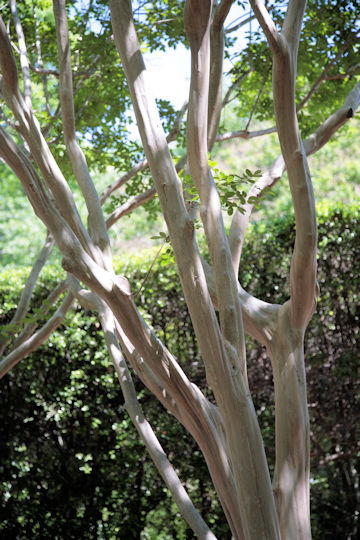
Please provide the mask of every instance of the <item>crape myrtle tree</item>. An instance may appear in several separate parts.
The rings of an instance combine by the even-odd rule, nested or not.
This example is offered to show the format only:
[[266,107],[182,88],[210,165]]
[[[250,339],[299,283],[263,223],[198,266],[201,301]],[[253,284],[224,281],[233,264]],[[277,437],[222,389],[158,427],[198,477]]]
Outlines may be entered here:
[[[124,0],[84,4],[54,0],[52,13],[49,3],[11,0],[2,12],[0,52],[2,111],[0,134],[0,155],[18,177],[37,217],[47,226],[47,238],[29,276],[17,310],[2,339],[1,376],[42,343],[61,322],[75,301],[98,313],[109,355],[118,375],[127,410],[182,515],[200,538],[214,537],[192,503],[139,405],[129,367],[193,436],[202,451],[234,538],[310,538],[309,497],[309,433],[304,356],[304,333],[316,306],[316,221],[314,195],[306,156],[320,149],[340,127],[353,116],[360,98],[360,86],[357,82],[358,23],[355,3],[313,2],[290,0],[287,6],[251,0],[246,18],[230,27],[224,24],[233,1],[188,0],[183,2],[134,3]],[[125,275],[114,274],[108,228],[139,205],[151,202],[156,197],[160,205],[204,366],[208,388],[204,392],[188,379],[179,363],[143,319],[135,303],[135,293]],[[296,235],[290,270],[290,298],[282,305],[268,303],[247,293],[237,279],[246,229],[251,215],[265,191],[281,178],[286,169],[295,213]],[[191,82],[188,103],[178,114],[165,102],[159,102],[160,112],[148,86],[141,46],[153,49],[184,42],[191,50]],[[271,360],[275,392],[276,438],[276,464],[271,478],[247,377],[245,332],[264,345]],[[282,154],[263,174],[220,175],[210,167],[209,156],[215,141],[233,137],[249,138],[276,130]],[[50,315],[41,327],[35,318],[23,324],[36,280],[54,244],[58,246],[68,278],[52,290],[40,311]],[[223,56],[236,28],[251,20],[256,29],[234,63],[233,84],[222,99]],[[248,117],[246,128],[232,133],[219,133],[221,110],[233,97],[238,101],[239,116]],[[110,165],[126,172],[99,196],[95,187],[97,171]],[[127,140],[125,127],[131,98],[142,146]],[[87,208],[87,224],[81,218],[74,199],[72,178],[76,179]],[[185,154],[177,161],[168,146],[179,134],[180,145],[184,140],[184,115],[186,110]],[[274,113],[276,128],[249,130],[251,121],[272,119]],[[110,207],[104,204],[112,193],[127,183],[132,187]],[[206,238],[206,258],[198,247],[198,216]],[[233,216],[229,231],[224,227],[223,209]],[[252,181],[246,194],[238,183],[244,176]],[[150,183],[138,173],[148,168]]]

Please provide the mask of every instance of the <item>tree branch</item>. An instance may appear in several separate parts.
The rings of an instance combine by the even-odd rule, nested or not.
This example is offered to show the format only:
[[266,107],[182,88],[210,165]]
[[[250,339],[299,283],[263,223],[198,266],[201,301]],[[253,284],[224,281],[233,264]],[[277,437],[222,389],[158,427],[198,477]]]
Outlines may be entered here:
[[[51,306],[55,304],[61,295],[67,290],[68,286],[67,280],[63,280],[62,282],[58,283],[56,287],[49,293],[47,297],[42,303],[40,308],[42,316],[46,315],[49,311]],[[38,323],[35,321],[27,324],[21,333],[17,336],[12,345],[13,349],[17,348],[20,345],[31,336],[38,326]]]
[[[46,106],[46,111],[50,119],[51,117],[50,98],[47,85],[47,77],[48,73],[45,73],[42,57],[41,45],[39,25],[39,22],[35,5],[33,4],[33,13],[35,25],[35,43],[37,54],[37,61],[39,68],[40,75],[43,87],[44,94]],[[34,70],[34,67],[30,65],[30,69]]]
[[54,331],[62,322],[67,312],[71,306],[74,298],[72,294],[68,292],[61,305],[55,313],[46,323],[42,328],[0,361],[0,379],[22,359],[40,346]]
[[[12,49],[3,20],[0,16],[0,67],[3,75],[0,79],[0,90],[7,104],[12,111],[19,125],[18,130],[26,141],[46,183],[51,191],[62,213],[62,217],[69,225],[80,241],[83,247],[96,257],[96,251],[92,241],[82,223],[71,191],[50,151],[42,134],[39,125],[32,112],[25,103],[21,95],[18,84],[18,76],[16,64]],[[9,149],[11,155],[9,159],[15,158],[16,164],[23,175],[24,169],[23,165],[24,159],[19,154],[14,143],[9,143],[9,138],[3,136],[3,142]],[[33,176],[33,180],[39,178],[30,161],[25,168],[32,171],[29,177],[27,171],[23,179]],[[52,213],[47,212],[49,220]],[[41,183],[37,182],[39,189]],[[30,200],[34,200],[31,194]],[[4,160],[8,162],[5,155]]]
[[[147,159],[144,159],[133,167],[128,172],[106,188],[103,192],[100,199],[102,205],[108,197],[117,189],[123,185],[130,179],[140,172],[145,169],[149,166]],[[188,107],[188,103],[186,101],[178,112],[173,126],[171,130],[166,139],[168,143],[169,143],[175,140],[181,128],[182,120],[186,111]]]
[[[360,101],[360,82],[358,82],[345,98],[343,106],[332,114],[325,122],[320,125],[314,133],[309,136],[304,142],[304,148],[307,156],[316,152],[329,141],[333,134],[337,132],[355,113]],[[229,233],[229,239],[233,260],[236,276],[238,273],[241,255],[245,236],[245,232],[250,219],[254,204],[246,203],[244,207],[245,214],[236,211],[233,217]],[[264,173],[262,177],[251,187],[248,193],[248,197],[254,197],[260,199],[265,189],[273,187],[281,178],[286,169],[285,163],[281,154]]]
[[247,16],[246,17],[243,21],[242,21],[232,26],[225,29],[225,31],[227,34],[235,31],[244,26],[248,24],[253,20],[255,19],[255,15],[251,15],[251,14]]
[[[132,18],[130,1],[124,0],[110,2],[115,42],[120,55],[128,82],[139,129],[155,186],[158,194],[168,228],[185,296],[193,323],[198,335],[200,349],[204,358],[213,358],[218,354],[221,358],[225,353],[219,334],[218,325],[206,284],[194,233],[194,226],[187,212],[182,192],[182,186],[175,169],[166,141],[154,100],[149,96],[144,65]],[[212,381],[216,384],[215,372]]]
[[[188,162],[191,174],[200,198],[200,212],[213,265],[220,319],[221,333],[223,337],[226,355],[220,358],[214,371],[207,379],[211,385],[222,417],[232,463],[243,463],[241,471],[234,467],[234,477],[238,499],[241,503],[239,516],[242,524],[241,533],[246,537],[279,537],[277,519],[259,427],[254,413],[247,386],[244,335],[241,309],[237,289],[237,283],[232,265],[231,255],[222,219],[220,198],[209,168],[207,153],[207,118],[209,75],[209,22],[212,2],[201,2],[197,0],[186,0],[184,12],[184,24],[191,51],[191,77],[187,137]],[[245,444],[243,430],[252,434]],[[253,482],[254,473],[260,482],[255,486]],[[235,423],[238,430],[232,429]],[[214,385],[212,375],[216,377]]]
[[217,135],[215,142],[220,142],[231,139],[236,138],[240,138],[248,140],[249,139],[255,138],[266,135],[276,132],[276,127],[269,128],[250,132],[246,130],[228,132]]
[[[246,202],[243,206],[245,213],[243,214],[236,210],[232,220],[229,232],[229,241],[231,250],[234,269],[237,276],[238,274],[242,250],[245,238],[245,233],[254,207],[254,203]],[[285,164],[282,156],[279,156],[269,168],[264,173],[260,179],[254,184],[250,188],[247,195],[247,199],[256,197],[256,199],[260,199],[265,188],[272,187],[281,177],[285,170]]]
[[220,121],[220,117],[222,108],[222,94],[223,72],[224,44],[224,22],[232,4],[233,0],[222,0],[215,9],[210,30],[210,69],[209,84],[208,107],[208,150],[210,151],[214,143],[217,134]]
[[269,72],[267,71],[263,79],[262,84],[259,90],[256,98],[250,113],[248,121],[245,128],[245,131],[248,131],[251,122],[257,106],[260,98],[263,91],[269,75]]
[[354,115],[360,103],[360,82],[358,82],[345,98],[343,106],[335,112],[322,124],[319,127],[309,138],[304,141],[305,150],[307,155],[311,155],[327,143],[332,136],[339,128],[350,120]]
[[97,291],[111,290],[115,279],[118,292],[126,296],[130,296],[130,288],[127,280],[121,276],[115,277],[112,271],[108,272],[94,261],[83,248],[79,240],[66,222],[59,213],[40,179],[35,168],[25,155],[0,125],[0,155],[15,173],[20,180],[36,214],[41,219],[51,232],[63,255],[63,268]]
[[[303,340],[306,327],[314,311],[317,293],[316,274],[316,254],[317,236],[315,203],[311,180],[303,144],[301,140],[296,114],[295,96],[297,61],[300,33],[305,6],[305,0],[290,0],[283,26],[283,30],[276,48],[271,33],[267,33],[268,42],[273,54],[273,89],[275,117],[280,144],[288,175],[294,209],[296,226],[296,237],[290,272],[290,300],[284,303],[277,311],[276,325],[267,347],[272,363],[274,377],[276,430],[276,461],[273,484],[282,538],[310,538],[309,469],[309,423],[306,393],[306,383]],[[264,21],[259,17],[260,23],[266,32]]]
[[183,487],[175,471],[169,462],[166,455],[149,423],[144,416],[143,412],[138,401],[133,382],[117,341],[112,314],[109,309],[104,307],[100,312],[100,317],[104,333],[106,344],[117,374],[125,400],[126,408],[158,471],[169,489],[175,502],[184,518],[198,537],[214,540],[215,538],[202,518],[196,510],[187,493]]
[[250,73],[254,71],[254,68],[251,68],[234,81],[227,90],[224,97],[222,104],[223,107],[233,100],[235,98],[230,99],[231,92],[237,88],[241,83]]
[[209,23],[211,8],[209,3],[203,4],[202,9],[198,8],[198,2],[190,2],[185,3],[184,20],[186,33],[190,44],[192,61],[191,70],[191,78],[187,134],[188,161],[191,174],[200,198],[200,213],[203,223],[213,265],[217,294],[219,301],[220,325],[225,338],[229,342],[236,352],[236,356],[232,361],[235,365],[239,366],[246,381],[246,364],[241,311],[237,296],[237,286],[231,263],[231,255],[222,218],[220,198],[214,180],[211,175],[208,163],[207,126],[206,117],[208,104],[209,70],[210,53],[209,48]]
[[262,0],[249,0],[255,15],[261,26],[268,41],[270,47],[274,55],[278,54],[281,50],[281,39],[279,34],[276,29],[275,25]]
[[[291,290],[291,311],[293,319],[293,323],[296,328],[304,327],[313,313],[316,301],[316,247],[317,237],[315,204],[313,190],[305,153],[301,139],[296,115],[295,94],[297,59],[297,54],[301,27],[305,6],[305,0],[290,0],[283,27],[281,39],[282,46],[273,53],[273,87],[275,116],[279,140],[289,179],[289,183],[293,201],[296,225],[296,239],[290,274]],[[272,47],[271,41],[268,37],[270,47]],[[260,25],[264,22],[259,19]]]
[[59,86],[64,138],[66,146],[71,162],[74,173],[84,197],[88,211],[89,227],[90,233],[96,246],[98,246],[103,256],[99,255],[97,263],[104,264],[107,269],[111,270],[111,256],[108,236],[100,203],[96,190],[91,178],[84,155],[78,143],[75,132],[75,122],[73,98],[73,89],[71,65],[70,46],[68,36],[68,29],[65,5],[65,0],[53,0],[56,27],[59,61]]
[[[240,526],[234,524],[236,508],[235,488],[231,468],[223,435],[223,428],[222,421],[217,408],[206,399],[196,386],[190,383],[173,357],[154,335],[138,313],[136,308],[129,298],[117,294],[117,290],[113,289],[111,296],[107,295],[106,301],[116,316],[116,328],[121,345],[131,366],[147,386],[156,396],[183,424],[195,438],[206,457],[212,477],[231,527],[235,530]],[[93,292],[80,289],[80,285],[76,280],[72,280],[73,291],[87,307],[99,309],[99,302]]]
[[[24,317],[27,311],[36,281],[47,259],[51,252],[54,245],[54,240],[51,235],[47,232],[45,243],[36,260],[32,268],[22,292],[16,311],[9,324],[16,324]],[[10,338],[3,340],[0,340],[0,356],[2,355]]]
[[143,193],[140,193],[131,197],[123,204],[119,207],[115,209],[113,213],[108,217],[106,221],[106,225],[107,229],[108,229],[121,218],[129,213],[138,207],[144,204],[153,198],[156,194],[156,188],[151,188]]
[[117,330],[119,341],[129,363],[139,377],[149,389],[170,412],[187,428],[199,445],[206,459],[213,482],[218,494],[231,530],[239,530],[240,525],[236,523],[237,510],[234,480],[232,472],[225,440],[223,423],[217,407],[209,402],[198,389],[196,385],[192,384],[194,403],[190,402],[187,393],[168,393],[151,370],[148,364],[144,362],[117,323]]
[[338,54],[334,57],[335,58],[327,63],[322,72],[309,91],[305,97],[301,101],[297,106],[297,111],[300,111],[305,105],[316,91],[323,81],[327,79],[327,75],[333,65],[340,59],[343,54],[348,48],[358,33],[354,34],[355,33],[350,33],[342,47],[339,49]]
[[293,54],[295,53],[296,55],[293,60],[293,61],[296,66],[296,59],[300,38],[301,29],[307,0],[289,0],[288,6],[283,25],[281,34],[284,39],[289,46]]
[[20,55],[20,63],[22,71],[23,76],[24,88],[24,96],[25,102],[30,109],[32,107],[31,88],[30,71],[25,39],[22,27],[17,8],[17,4],[16,0],[10,0],[10,6],[17,35],[18,39]]
[[[244,323],[244,328],[247,333],[263,345],[268,345],[271,340],[273,334],[276,327],[276,323],[277,315],[280,305],[272,304],[263,301],[248,293],[239,285],[238,290],[239,298],[241,303]],[[209,289],[214,305],[217,310],[218,302],[214,278],[214,274],[212,268],[204,258],[202,261]]]

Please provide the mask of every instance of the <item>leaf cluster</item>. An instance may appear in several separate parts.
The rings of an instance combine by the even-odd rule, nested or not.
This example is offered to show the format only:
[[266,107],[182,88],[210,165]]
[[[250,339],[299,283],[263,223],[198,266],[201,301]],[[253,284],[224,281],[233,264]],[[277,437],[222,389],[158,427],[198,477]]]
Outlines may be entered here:
[[[240,175],[235,173],[227,174],[219,170],[215,161],[209,160],[209,166],[212,171],[214,180],[218,190],[222,206],[230,217],[236,209],[243,214],[245,214],[245,204],[250,204],[258,208],[260,201],[267,193],[271,193],[269,188],[263,189],[261,196],[248,196],[247,192],[244,186],[254,184],[262,175],[260,168],[253,172],[248,168]],[[185,196],[192,202],[196,204],[199,200],[199,196],[190,174],[181,174]]]

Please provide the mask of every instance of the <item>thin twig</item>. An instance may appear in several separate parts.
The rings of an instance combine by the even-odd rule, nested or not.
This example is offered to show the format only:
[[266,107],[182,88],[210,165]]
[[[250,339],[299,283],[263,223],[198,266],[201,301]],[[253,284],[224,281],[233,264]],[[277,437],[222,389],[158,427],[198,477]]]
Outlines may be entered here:
[[161,251],[168,240],[166,237],[163,241],[163,242],[156,254],[151,264],[149,269],[146,274],[138,290],[133,296],[134,300],[135,300],[141,291],[148,278],[149,275],[155,263],[161,252]]
[[254,114],[260,98],[263,91],[269,75],[269,71],[268,70],[263,79],[263,80],[262,84],[259,90],[255,101],[250,114],[247,124],[245,128],[245,132],[246,130],[247,132]]

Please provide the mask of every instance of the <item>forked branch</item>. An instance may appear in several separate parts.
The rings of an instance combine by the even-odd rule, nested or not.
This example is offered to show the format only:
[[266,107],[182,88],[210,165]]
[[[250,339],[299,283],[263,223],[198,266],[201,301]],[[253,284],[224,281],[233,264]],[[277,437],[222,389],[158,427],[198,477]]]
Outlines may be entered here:
[[[314,311],[316,300],[316,248],[317,236],[314,195],[304,147],[300,136],[296,113],[295,96],[297,57],[302,21],[306,4],[305,0],[290,0],[285,18],[281,36],[270,30],[273,23],[266,14],[260,0],[250,0],[255,11],[273,52],[273,87],[275,115],[278,135],[283,156],[288,174],[294,208],[296,225],[296,234],[295,247],[291,267],[291,314],[295,327],[304,328]],[[275,45],[273,36],[278,36]]]

